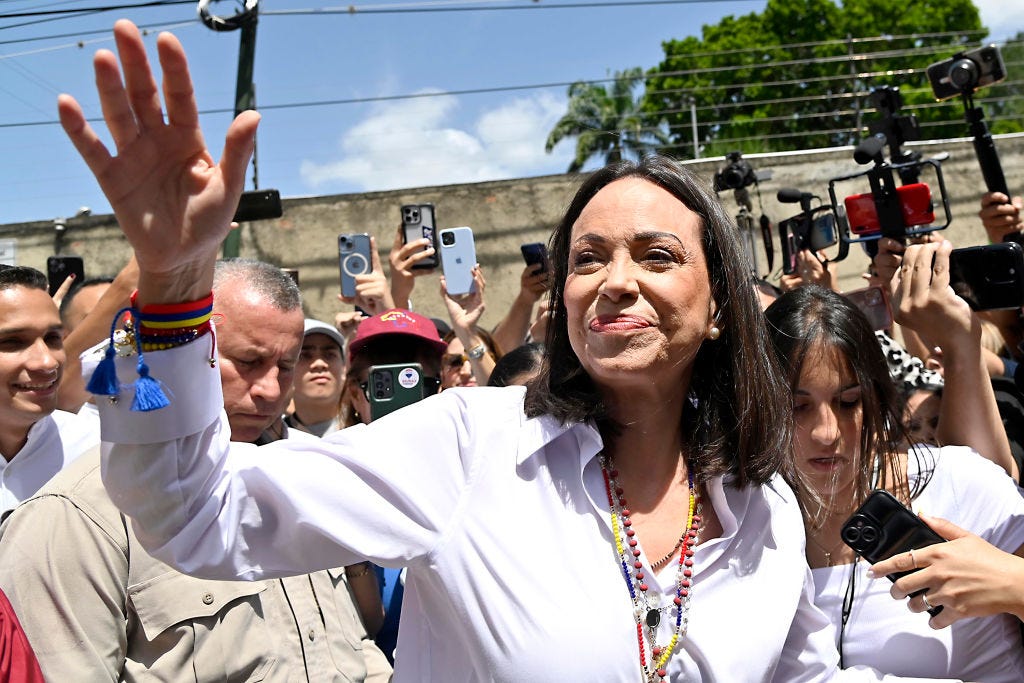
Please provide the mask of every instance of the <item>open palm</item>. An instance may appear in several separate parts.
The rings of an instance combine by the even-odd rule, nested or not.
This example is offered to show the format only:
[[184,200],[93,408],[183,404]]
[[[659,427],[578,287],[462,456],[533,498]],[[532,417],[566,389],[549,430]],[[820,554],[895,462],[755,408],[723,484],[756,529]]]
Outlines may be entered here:
[[241,191],[259,117],[255,112],[244,112],[229,127],[221,163],[215,163],[206,147],[198,121],[198,112],[184,51],[177,39],[166,33],[160,35],[156,44],[163,73],[163,95],[167,110],[165,122],[159,95],[138,28],[124,19],[116,23],[114,31],[124,79],[114,53],[101,49],[94,58],[96,81],[105,120],[117,150],[114,157],[86,121],[80,105],[70,96],[61,95],[58,102],[61,124],[98,181],[114,211],[121,228],[134,249],[140,268],[140,298],[151,302],[195,299],[209,291],[218,247],[226,235]]

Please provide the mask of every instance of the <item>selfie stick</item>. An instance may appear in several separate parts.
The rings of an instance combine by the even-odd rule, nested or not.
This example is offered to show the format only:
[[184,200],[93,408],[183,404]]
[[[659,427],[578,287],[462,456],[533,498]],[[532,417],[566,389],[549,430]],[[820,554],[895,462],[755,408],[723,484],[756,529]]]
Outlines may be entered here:
[[987,127],[981,107],[974,107],[971,94],[963,91],[962,96],[965,109],[965,117],[969,125],[973,140],[973,144],[987,188],[991,192],[999,192],[1009,197],[1009,192],[994,141]]

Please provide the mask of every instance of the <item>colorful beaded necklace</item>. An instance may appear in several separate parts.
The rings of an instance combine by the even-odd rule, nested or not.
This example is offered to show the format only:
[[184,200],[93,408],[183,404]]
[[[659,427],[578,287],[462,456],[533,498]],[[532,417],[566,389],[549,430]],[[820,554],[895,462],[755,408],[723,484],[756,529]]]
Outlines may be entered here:
[[[676,577],[676,594],[670,606],[661,606],[661,593],[648,591],[641,550],[630,520],[630,511],[622,488],[616,480],[618,474],[609,456],[600,455],[600,462],[611,514],[611,522],[616,548],[627,587],[634,605],[634,616],[636,624],[640,666],[648,683],[664,681],[667,675],[667,665],[680,639],[686,634],[693,572],[693,547],[697,544],[701,518],[701,502],[696,490],[693,470],[689,472],[689,503],[685,537],[679,548],[679,560]],[[657,631],[660,624],[662,610],[675,608],[676,621],[673,635],[666,646],[657,645]],[[646,655],[645,639],[649,644],[651,656],[649,661]]]

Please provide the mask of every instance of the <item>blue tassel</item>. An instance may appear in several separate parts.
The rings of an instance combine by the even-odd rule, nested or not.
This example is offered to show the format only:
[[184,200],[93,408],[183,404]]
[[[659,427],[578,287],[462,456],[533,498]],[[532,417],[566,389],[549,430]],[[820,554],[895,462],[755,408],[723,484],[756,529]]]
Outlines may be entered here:
[[120,391],[120,384],[117,376],[115,359],[116,351],[114,337],[117,326],[124,313],[132,309],[124,308],[116,314],[112,323],[108,345],[104,353],[104,358],[97,366],[87,386],[87,390],[95,395],[117,396]]
[[131,407],[131,411],[146,412],[159,409],[170,404],[158,381],[150,376],[148,365],[143,362],[140,350],[137,370],[139,377],[134,384],[135,394]]
[[116,371],[115,357],[116,353],[113,343],[109,343],[103,358],[96,367],[87,386],[87,390],[94,395],[116,396],[119,392],[120,387]]

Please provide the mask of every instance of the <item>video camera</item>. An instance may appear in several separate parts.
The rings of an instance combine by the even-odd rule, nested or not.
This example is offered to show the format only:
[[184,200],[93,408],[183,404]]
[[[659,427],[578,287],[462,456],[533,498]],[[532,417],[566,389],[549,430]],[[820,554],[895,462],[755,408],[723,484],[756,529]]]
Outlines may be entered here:
[[[783,273],[789,275],[796,272],[797,253],[802,250],[809,250],[818,257],[816,253],[838,243],[835,214],[831,205],[821,203],[820,198],[810,193],[794,189],[787,188],[778,191],[777,196],[778,201],[784,203],[801,203],[801,213],[779,222],[778,227],[782,256]],[[818,200],[818,206],[811,206],[812,200]]]
[[[753,205],[747,188],[752,185],[757,186],[759,182],[772,179],[772,171],[756,171],[749,162],[743,159],[740,150],[726,154],[726,164],[713,177],[713,188],[716,193],[730,189],[734,191],[734,197],[741,210],[736,217],[736,224],[753,272],[758,272],[754,231]],[[771,220],[762,212],[759,224],[769,272],[773,268],[774,252],[771,231]],[[758,187],[758,201],[760,205],[760,192]]]
[[727,164],[714,175],[713,187],[716,192],[741,189],[757,183],[760,179],[750,163],[743,159],[741,151],[734,151],[726,155]]

